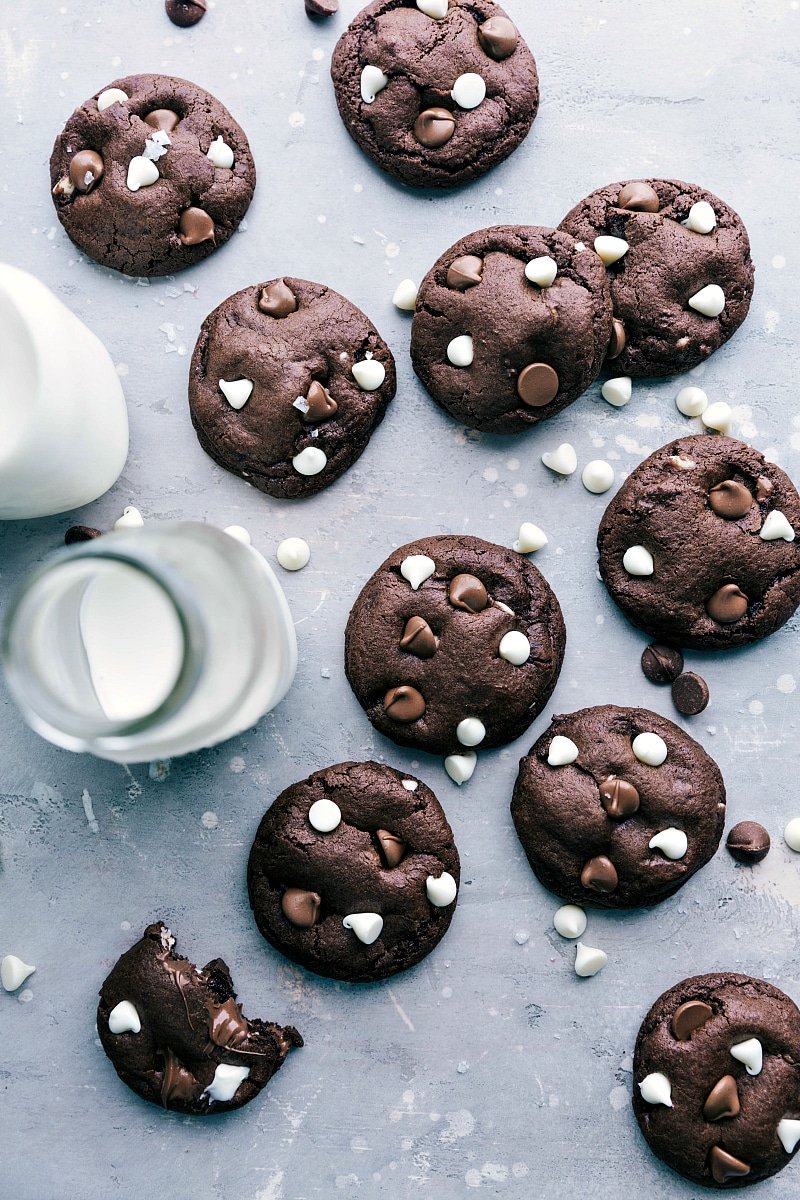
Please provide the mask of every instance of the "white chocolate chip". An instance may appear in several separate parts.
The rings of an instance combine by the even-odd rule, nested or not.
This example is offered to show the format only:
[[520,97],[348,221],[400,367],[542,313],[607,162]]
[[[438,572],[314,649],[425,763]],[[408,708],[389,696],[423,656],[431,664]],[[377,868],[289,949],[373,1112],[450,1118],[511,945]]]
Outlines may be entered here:
[[548,537],[541,528],[530,522],[525,522],[520,525],[517,539],[513,544],[513,549],[517,552],[523,554],[534,553],[548,544]]
[[201,1095],[208,1098],[209,1102],[228,1102],[232,1100],[241,1083],[250,1076],[250,1067],[232,1065],[221,1063],[216,1066],[213,1080]]
[[667,859],[674,861],[680,860],[685,856],[688,846],[688,840],[685,832],[674,827],[670,827],[660,832],[653,837],[648,844],[650,849],[659,849]]
[[587,491],[594,494],[602,494],[608,491],[613,485],[615,477],[614,471],[610,464],[604,460],[592,460],[585,467],[582,473],[582,482]]
[[777,1134],[785,1151],[789,1154],[793,1153],[800,1140],[800,1120],[788,1118],[784,1118],[778,1123]]
[[298,571],[305,567],[310,559],[310,548],[303,538],[291,537],[282,541],[277,548],[276,557],[281,567],[288,571]]
[[648,1074],[638,1085],[643,1099],[647,1104],[661,1105],[671,1108],[673,1104],[671,1098],[671,1083],[667,1076],[659,1072]]
[[702,234],[709,234],[715,229],[717,222],[713,207],[706,201],[699,201],[692,205],[687,219],[684,223],[686,227],[692,231]]
[[487,90],[485,81],[479,74],[472,72],[467,72],[458,77],[450,93],[452,98],[459,107],[466,110],[476,109],[485,99]]
[[113,528],[116,530],[130,528],[140,528],[144,526],[144,520],[141,514],[137,508],[133,506],[127,506],[123,511],[122,515],[114,522]]
[[251,380],[244,378],[228,381],[221,378],[217,384],[231,407],[237,410],[241,410],[249,399],[253,391],[254,385]]
[[557,263],[550,255],[538,257],[528,262],[525,271],[526,278],[531,282],[542,288],[552,285],[557,275]]
[[136,156],[131,159],[128,167],[126,184],[128,191],[137,192],[143,187],[152,186],[159,178],[159,172],[155,162],[143,156]]
[[761,1072],[763,1065],[763,1051],[761,1041],[754,1037],[732,1046],[730,1050],[731,1056],[745,1065],[747,1073],[752,1076],[757,1076]]
[[351,930],[364,945],[371,945],[379,938],[383,928],[383,919],[379,914],[366,912],[350,914],[344,918],[342,923],[345,929]]
[[691,418],[701,416],[708,407],[708,397],[704,390],[695,386],[688,386],[680,390],[675,399],[676,405],[681,414]]
[[577,468],[577,453],[570,443],[563,443],[554,451],[544,453],[541,457],[542,463],[549,469],[561,475],[572,475]]
[[402,311],[413,312],[416,307],[418,292],[417,284],[412,279],[405,279],[399,283],[393,294],[393,304]]
[[224,529],[224,532],[236,540],[246,545],[251,545],[252,540],[249,531],[242,526],[237,525],[233,525]]
[[418,789],[418,781],[411,779],[405,779],[401,781],[403,786],[407,791],[414,792]]
[[314,476],[322,472],[327,464],[327,457],[324,451],[317,447],[309,446],[304,449],[292,459],[293,468],[300,474],[307,477]]
[[10,992],[17,990],[26,979],[36,970],[35,966],[27,964],[17,956],[10,954],[4,957],[0,963],[0,981],[5,991]]
[[644,577],[654,575],[654,561],[652,556],[646,548],[640,545],[628,547],[623,557],[623,567],[630,576]]
[[460,335],[450,341],[447,347],[447,357],[451,364],[457,367],[464,368],[471,366],[474,360],[474,348],[472,336],[466,335]]
[[796,852],[800,852],[800,817],[795,817],[788,822],[784,830],[784,840],[789,848]]
[[413,591],[417,591],[420,587],[435,571],[435,563],[428,555],[412,555],[405,558],[400,567],[400,573],[409,583]]
[[721,314],[725,307],[726,302],[724,293],[721,287],[715,284],[709,284],[688,299],[689,306],[702,315],[711,318],[716,318]]
[[787,542],[793,542],[795,538],[795,532],[784,513],[776,509],[768,514],[763,524],[759,535],[762,540],[771,541],[782,539]]
[[627,241],[621,238],[609,235],[600,235],[594,241],[594,250],[606,265],[610,265],[620,260],[629,251],[629,245]]
[[578,758],[580,748],[569,738],[562,735],[555,735],[552,740],[549,747],[547,760],[549,765],[555,767],[571,764]]
[[427,898],[434,907],[447,907],[455,900],[457,893],[457,885],[453,876],[445,870],[440,877],[427,876],[426,885]]
[[361,74],[360,85],[361,96],[364,103],[371,104],[375,101],[376,97],[388,84],[389,78],[379,67],[367,64],[363,69]]
[[232,149],[220,135],[211,142],[206,156],[215,167],[223,169],[229,169],[233,167],[234,163],[234,154]]
[[417,8],[423,13],[434,19],[440,20],[447,16],[448,8],[448,0],[416,0]]
[[104,91],[98,96],[97,105],[99,111],[104,111],[116,103],[126,103],[129,98],[125,92],[118,88],[109,88]]
[[479,719],[472,717],[468,717],[459,722],[456,731],[456,735],[458,740],[461,745],[472,748],[479,745],[486,738],[486,729],[483,723]]
[[632,395],[632,381],[630,377],[621,376],[606,380],[601,388],[601,395],[608,403],[615,407],[622,407],[628,404]]
[[457,785],[461,786],[472,778],[477,765],[477,756],[474,751],[466,751],[462,753],[447,756],[444,761],[444,767],[447,774]]
[[116,1035],[127,1033],[139,1034],[141,1030],[141,1020],[135,1007],[129,1000],[123,1000],[116,1005],[109,1014],[108,1025],[110,1032]]
[[336,803],[328,798],[323,798],[313,803],[308,812],[308,819],[313,828],[319,832],[326,833],[334,831],[339,825],[341,821],[341,810]]
[[657,767],[663,764],[667,757],[668,751],[667,745],[660,736],[651,732],[644,732],[637,735],[632,742],[632,750],[636,758],[644,764]]
[[732,410],[726,402],[720,401],[708,406],[701,415],[701,419],[705,428],[726,434],[729,430],[732,418]]
[[514,611],[507,605],[503,602],[496,600],[491,601],[491,606],[497,608],[511,616],[514,617],[515,615]]
[[607,954],[598,948],[589,947],[578,941],[576,949],[575,972],[579,977],[592,977],[604,968],[608,960]]
[[499,656],[514,666],[523,666],[528,660],[531,653],[531,648],[529,640],[522,632],[513,630],[505,634],[501,640],[499,647]]
[[381,387],[386,377],[386,370],[383,364],[369,353],[364,359],[354,363],[352,367],[352,374],[361,390],[372,392]]
[[677,455],[675,456],[671,456],[668,460],[669,464],[674,468],[678,470],[686,471],[695,469],[697,465],[695,461],[687,457]]
[[583,909],[576,905],[568,904],[559,908],[553,916],[553,926],[558,934],[567,939],[573,939],[581,937],[587,926],[587,918]]

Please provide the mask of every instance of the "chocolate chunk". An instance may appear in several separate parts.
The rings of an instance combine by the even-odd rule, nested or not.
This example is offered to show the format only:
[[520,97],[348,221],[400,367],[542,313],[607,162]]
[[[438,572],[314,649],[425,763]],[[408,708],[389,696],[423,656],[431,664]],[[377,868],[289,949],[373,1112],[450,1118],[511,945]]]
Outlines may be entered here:
[[484,260],[476,255],[464,255],[454,260],[448,269],[446,281],[449,288],[463,292],[481,282],[484,268]]
[[215,227],[213,219],[202,209],[198,207],[190,207],[181,214],[179,225],[179,235],[181,243],[186,246],[194,246],[215,239]]
[[422,659],[431,659],[437,651],[438,640],[424,618],[417,616],[412,616],[406,623],[400,643],[401,649]]
[[709,1154],[708,1162],[713,1178],[718,1184],[722,1184],[731,1179],[749,1175],[751,1169],[749,1165],[718,1146],[713,1146]]
[[283,892],[281,900],[281,907],[284,915],[294,926],[305,929],[311,928],[317,923],[322,899],[318,893],[300,888],[290,887]]
[[748,488],[743,484],[734,480],[727,480],[718,484],[711,489],[708,497],[710,506],[717,515],[727,520],[733,520],[745,516],[751,509],[753,502],[753,498]]
[[727,583],[720,588],[706,601],[706,611],[711,618],[721,624],[732,624],[737,622],[747,613],[749,602],[748,598],[736,583]]
[[160,1090],[161,1103],[165,1109],[173,1108],[196,1100],[198,1094],[201,1090],[201,1086],[193,1074],[181,1064],[172,1050],[165,1047],[161,1052],[163,1059],[163,1072]]
[[612,360],[616,358],[621,354],[625,347],[627,339],[624,322],[620,319],[614,316],[612,324],[612,333],[605,359]]
[[709,702],[709,689],[704,679],[695,673],[691,672],[684,672],[672,683],[672,699],[678,711],[687,716],[696,715],[704,711]]
[[604,808],[608,815],[616,820],[620,820],[637,812],[640,806],[640,797],[636,788],[631,783],[612,775],[602,781],[599,785],[600,798]]
[[535,363],[527,366],[521,371],[517,381],[517,392],[523,403],[531,407],[544,407],[555,399],[559,390],[559,377],[555,370],[547,364],[541,363]]
[[704,1104],[703,1115],[710,1122],[714,1122],[724,1119],[738,1116],[740,1109],[740,1104],[737,1086],[735,1078],[730,1075],[725,1075],[715,1085],[709,1094]]
[[81,525],[77,525],[69,528],[65,534],[64,541],[67,546],[89,541],[102,535],[102,531],[94,528]]
[[169,134],[176,128],[181,119],[179,114],[169,109],[155,109],[148,113],[144,118],[144,122],[154,130],[162,131]]
[[207,10],[207,0],[165,0],[165,8],[167,15],[173,24],[180,27],[190,27],[198,23],[204,16]]
[[618,884],[618,874],[612,862],[605,856],[596,856],[588,861],[582,870],[580,879],[583,886],[602,893],[609,893],[614,891]]
[[690,1040],[693,1033],[713,1017],[713,1010],[707,1003],[697,1000],[690,1000],[680,1005],[673,1015],[671,1023],[672,1032],[678,1041],[685,1042]]
[[474,575],[463,573],[455,576],[449,586],[449,600],[454,607],[468,612],[477,613],[485,610],[489,602],[487,590],[481,581]]
[[75,154],[71,160],[69,168],[69,179],[79,193],[88,194],[102,178],[104,171],[104,165],[103,160],[99,154],[91,150],[83,150]]
[[414,125],[414,135],[421,145],[431,149],[441,147],[451,140],[455,131],[455,119],[452,112],[443,108],[435,107],[424,110],[417,118]]
[[278,319],[284,318],[297,310],[298,306],[297,298],[282,278],[262,288],[258,301],[258,307],[263,313]]
[[402,685],[388,691],[384,698],[384,713],[393,720],[402,723],[413,723],[420,719],[424,714],[426,706],[424,698],[418,690],[408,685]]
[[746,820],[736,824],[729,833],[726,844],[729,851],[733,857],[739,861],[750,864],[762,861],[770,851],[771,843],[769,832],[759,823],[751,820]]
[[774,486],[770,479],[765,476],[760,476],[757,481],[756,499],[761,502],[770,497],[774,490]]
[[305,0],[305,10],[307,15],[312,18],[319,17],[325,18],[337,14],[339,7],[339,0]]
[[627,184],[620,190],[617,200],[617,207],[628,210],[644,212],[657,213],[660,208],[660,202],[657,192],[648,184],[642,181],[634,181]]
[[406,853],[406,845],[404,841],[392,833],[384,829],[378,829],[375,836],[378,840],[385,863],[388,868],[393,868],[399,865]]
[[653,643],[646,647],[641,656],[641,667],[644,674],[651,682],[661,685],[665,685],[674,682],[683,671],[684,661],[681,651],[658,643]]
[[497,61],[501,61],[509,57],[516,49],[519,39],[518,31],[512,21],[504,16],[496,15],[483,22],[478,28],[478,39],[482,48],[489,56]]
[[302,414],[304,422],[310,424],[323,422],[331,418],[338,410],[338,405],[327,389],[319,382],[315,380],[311,384],[305,398],[308,404],[308,410]]

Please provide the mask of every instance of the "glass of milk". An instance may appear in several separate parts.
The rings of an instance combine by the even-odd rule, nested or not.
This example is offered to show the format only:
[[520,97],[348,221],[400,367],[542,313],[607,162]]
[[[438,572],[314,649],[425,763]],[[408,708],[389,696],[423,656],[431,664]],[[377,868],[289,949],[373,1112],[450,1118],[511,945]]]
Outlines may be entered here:
[[213,745],[246,730],[283,698],[293,681],[298,658],[294,626],[284,594],[271,568],[255,549],[210,526],[182,521],[116,531],[57,553],[27,579],[6,613],[1,650],[9,689],[31,727],[56,745],[123,763],[177,756]]

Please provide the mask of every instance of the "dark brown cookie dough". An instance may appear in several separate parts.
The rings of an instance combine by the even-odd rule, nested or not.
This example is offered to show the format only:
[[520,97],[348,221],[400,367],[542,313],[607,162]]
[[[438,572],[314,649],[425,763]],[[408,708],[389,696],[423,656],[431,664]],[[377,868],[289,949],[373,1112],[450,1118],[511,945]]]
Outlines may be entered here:
[[[569,212],[560,226],[591,249],[598,237],[610,236],[628,242],[628,252],[608,266],[615,317],[615,335],[609,351],[609,369],[619,376],[661,376],[687,370],[703,361],[730,338],[746,318],[753,292],[754,271],[747,232],[741,219],[731,207],[707,190],[675,180],[652,179],[614,183],[595,191]],[[725,308],[717,315],[704,315],[689,302],[711,284],[723,290]],[[714,227],[705,233],[686,226],[695,205],[691,223],[704,231],[711,222],[713,209]]]
[[[627,908],[655,904],[673,894],[715,854],[723,831],[726,803],[725,787],[718,767],[698,743],[665,718],[647,710],[604,705],[557,717],[521,762],[511,807],[516,830],[534,872],[542,884],[570,903]],[[660,754],[650,755],[655,734],[667,756],[658,766],[641,760],[649,756],[654,763]]]
[[443,754],[491,748],[513,740],[527,729],[553,692],[563,661],[566,636],[559,603],[545,579],[526,558],[506,548],[469,536],[428,537],[395,550],[365,585],[350,614],[345,635],[345,669],[352,688],[374,727],[397,743]]
[[775,1174],[789,1162],[800,1143],[800,1011],[788,996],[767,982],[738,973],[723,972],[687,978],[660,996],[641,1025],[634,1054],[633,1109],[649,1148],[676,1172],[704,1186],[730,1189],[746,1186]]
[[339,478],[361,455],[397,389],[393,355],[368,318],[348,300],[327,286],[288,277],[244,289],[228,298],[205,319],[191,360],[189,387],[191,417],[201,446],[217,463],[269,495],[281,498],[299,498],[317,493]]
[[[509,156],[527,135],[538,110],[538,77],[533,56],[515,26],[493,0],[418,0],[374,0],[355,18],[335,48],[331,70],[339,111],[347,130],[365,153],[380,167],[405,184],[420,187],[451,187],[476,178]],[[420,9],[443,10],[441,20]]]
[[[416,372],[435,401],[466,426],[495,434],[523,431],[564,409],[586,390],[599,373],[611,333],[612,309],[605,267],[592,251],[578,249],[574,240],[559,230],[526,226],[503,226],[478,231],[460,240],[443,254],[421,284],[412,329],[411,353]],[[464,339],[471,339],[471,362],[464,366],[458,353]],[[552,283],[538,284],[526,276],[526,269],[546,281],[555,272]]]
[[313,972],[353,982],[376,981],[411,967],[431,952],[446,932],[453,916],[460,873],[459,857],[447,819],[432,791],[419,780],[376,762],[346,762],[320,771],[283,791],[262,819],[250,854],[248,876],[250,900],[260,932],[274,947]]
[[168,1109],[195,1115],[209,1115],[238,1108],[255,1098],[280,1067],[290,1048],[304,1044],[296,1029],[242,1016],[227,964],[216,958],[200,970],[175,952],[176,940],[162,922],[147,927],[141,940],[122,955],[101,987],[96,1026],[104,1049],[121,1079],[144,1099]]
[[[788,541],[800,527],[800,497],[786,474],[749,445],[727,437],[701,435],[676,440],[658,450],[631,473],[607,508],[598,533],[599,568],[611,596],[631,622],[670,645],[709,650],[748,644],[770,635],[790,619],[800,603],[800,541]],[[631,574],[623,562],[631,547],[642,548],[652,560],[651,575]],[[640,571],[650,563],[638,549],[639,564],[627,562]]]
[[[255,167],[246,135],[220,102],[196,84],[169,76],[146,74],[117,79],[75,111],[55,143],[50,162],[51,186],[58,216],[71,240],[90,257],[105,265],[132,276],[157,276],[178,271],[207,257],[234,233],[248,209],[256,184]],[[207,157],[210,150],[222,167]]]

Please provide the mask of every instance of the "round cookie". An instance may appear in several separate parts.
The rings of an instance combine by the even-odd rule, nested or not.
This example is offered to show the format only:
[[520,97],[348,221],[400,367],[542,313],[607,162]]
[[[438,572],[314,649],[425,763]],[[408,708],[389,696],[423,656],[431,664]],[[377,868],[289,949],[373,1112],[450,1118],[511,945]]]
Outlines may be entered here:
[[434,793],[422,782],[376,762],[345,762],[317,772],[283,791],[262,819],[249,857],[248,876],[250,901],[260,932],[272,945],[294,961],[319,974],[353,982],[380,980],[413,966],[430,953],[446,933],[454,913],[461,866],[449,824]]
[[313,495],[338,479],[361,455],[396,391],[395,363],[390,350],[368,318],[348,300],[329,287],[288,276],[244,289],[228,298],[204,320],[192,358],[189,379],[190,414],[201,446],[217,463],[270,496],[289,499]]
[[333,54],[331,71],[339,112],[350,135],[377,165],[403,183],[417,187],[452,187],[477,178],[510,155],[526,137],[538,110],[539,90],[535,60],[514,24],[493,0],[374,0],[359,13],[339,41]]
[[790,998],[768,982],[737,973],[722,972],[687,978],[661,995],[644,1020],[636,1041],[633,1074],[633,1109],[649,1148],[676,1172],[704,1186],[730,1189],[747,1186],[777,1173],[792,1159],[800,1142],[800,1012]]
[[553,691],[563,662],[566,635],[560,606],[547,581],[526,558],[506,548],[473,537],[452,535],[425,538],[395,550],[364,586],[350,614],[345,635],[345,669],[353,691],[375,728],[399,744],[443,754],[500,746],[526,731]]
[[605,705],[558,716],[521,761],[511,806],[515,827],[534,873],[544,886],[570,903],[611,908],[628,908],[654,904],[673,894],[713,857],[723,832],[726,804],[725,786],[718,767],[698,743],[671,722],[649,710]]
[[58,217],[72,241],[92,259],[131,276],[158,276],[178,271],[207,257],[235,232],[250,205],[256,182],[256,171],[247,138],[225,107],[208,92],[187,80],[156,74],[141,74],[116,80],[76,110],[55,142],[50,162],[51,186]]
[[178,1112],[203,1116],[238,1108],[255,1098],[281,1065],[291,1047],[304,1045],[297,1030],[254,1019],[249,1021],[242,1014],[227,965],[220,959],[211,960],[201,971],[175,952],[176,939],[161,921],[147,927],[141,940],[120,957],[101,987],[96,1026],[104,1049],[121,1080],[147,1101]]
[[599,373],[611,334],[612,310],[606,271],[601,261],[562,231],[530,226],[504,226],[477,231],[460,240],[442,255],[420,286],[412,330],[411,350],[415,371],[435,401],[468,427],[502,435],[522,431],[563,410],[587,389]]
[[631,473],[607,508],[600,525],[598,539],[600,573],[613,599],[631,622],[667,644],[701,650],[729,648],[757,641],[778,630],[800,606],[800,543],[794,537],[800,526],[800,497],[786,474],[749,445],[724,436],[702,435],[677,439],[655,452]]
[[730,338],[746,318],[753,292],[754,272],[747,230],[737,213],[715,195],[699,187],[674,180],[651,179],[617,182],[595,191],[569,212],[560,227],[592,249],[598,238],[605,239],[595,247],[607,263],[616,322],[608,356],[614,375],[659,376],[685,371],[703,361]]

